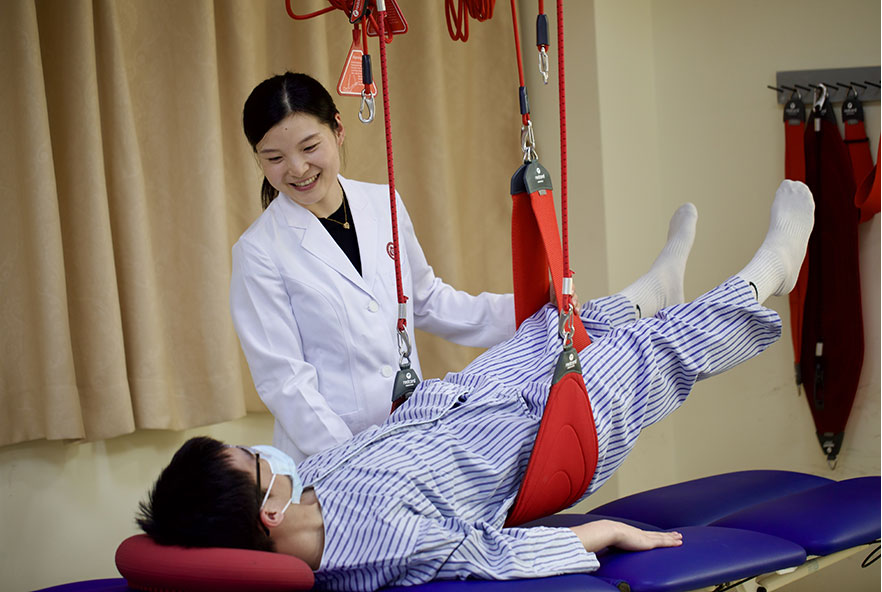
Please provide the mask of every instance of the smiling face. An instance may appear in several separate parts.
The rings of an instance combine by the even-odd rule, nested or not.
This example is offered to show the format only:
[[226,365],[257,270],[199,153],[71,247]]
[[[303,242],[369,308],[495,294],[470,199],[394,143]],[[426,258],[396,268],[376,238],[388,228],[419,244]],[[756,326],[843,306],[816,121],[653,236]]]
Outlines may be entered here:
[[333,129],[314,116],[304,113],[293,113],[271,128],[256,146],[256,152],[265,177],[274,188],[311,212],[318,217],[325,217],[337,210],[342,202],[342,189],[337,179],[340,168],[340,150],[345,136],[340,116],[336,115],[337,129]]

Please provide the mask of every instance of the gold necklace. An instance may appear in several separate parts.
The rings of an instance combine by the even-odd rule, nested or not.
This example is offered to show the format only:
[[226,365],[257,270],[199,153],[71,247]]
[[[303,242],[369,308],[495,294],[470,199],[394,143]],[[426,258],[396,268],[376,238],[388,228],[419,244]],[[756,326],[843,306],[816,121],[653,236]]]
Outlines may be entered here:
[[345,193],[343,197],[342,203],[344,214],[344,221],[342,222],[334,219],[329,216],[323,219],[342,226],[346,230],[350,229],[350,225],[348,220],[347,203]]

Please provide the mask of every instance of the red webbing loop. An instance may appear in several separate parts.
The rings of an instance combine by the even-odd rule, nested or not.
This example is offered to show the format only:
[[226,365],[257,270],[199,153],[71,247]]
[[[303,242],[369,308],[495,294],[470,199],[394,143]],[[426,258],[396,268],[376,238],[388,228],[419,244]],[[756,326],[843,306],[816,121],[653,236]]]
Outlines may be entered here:
[[[860,221],[865,222],[871,219],[875,215],[880,212],[880,179],[881,175],[877,151],[877,163],[860,182],[855,193],[855,206],[860,209],[861,213]],[[882,148],[882,140],[880,140],[880,148]]]
[[[569,299],[562,292],[564,273],[563,252],[556,218],[553,194],[549,191],[544,195],[534,193],[530,194],[531,207],[540,233],[546,257],[547,267],[550,272],[558,303]],[[576,312],[572,326],[573,334],[573,347],[580,352],[592,342]]]
[[[804,143],[805,131],[805,122],[796,123],[785,120],[785,178],[790,180],[806,182],[806,167]],[[795,287],[789,294],[791,335],[794,358],[795,368],[799,368],[801,354],[803,313],[807,288],[808,276],[808,253],[805,254]],[[797,384],[801,384],[801,376],[797,373]]]
[[[401,273],[396,201],[391,129],[386,49],[385,22],[385,7],[379,11],[378,25],[381,67],[381,75],[384,121],[389,188],[393,246],[394,254],[393,258],[395,269],[397,294],[399,306],[406,303],[407,298],[404,294]],[[397,326],[398,332],[406,329],[406,317],[399,315]]]
[[[539,164],[534,162],[520,166],[512,181],[512,256],[516,322],[516,327],[548,302],[549,286],[549,271],[557,300],[561,300],[563,269],[561,243],[554,206],[554,198],[551,188],[530,193],[522,181],[525,169]],[[573,345],[579,352],[592,342],[581,322],[574,322],[572,326],[573,332]]]
[[869,140],[866,133],[863,120],[857,120],[853,121],[845,121],[844,126],[845,136],[844,141],[848,150],[852,168],[853,177],[856,186],[859,186],[873,168],[872,156],[869,145]]

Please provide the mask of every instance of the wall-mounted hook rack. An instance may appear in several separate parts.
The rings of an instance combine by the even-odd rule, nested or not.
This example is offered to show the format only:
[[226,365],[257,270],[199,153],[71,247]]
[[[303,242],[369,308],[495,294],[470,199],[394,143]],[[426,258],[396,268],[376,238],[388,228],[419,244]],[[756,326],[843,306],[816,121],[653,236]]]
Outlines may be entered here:
[[876,66],[846,68],[787,71],[780,71],[776,73],[776,85],[768,87],[777,90],[777,102],[784,105],[790,97],[791,93],[789,89],[798,88],[802,94],[804,102],[810,102],[812,97],[812,91],[820,82],[827,86],[829,100],[834,103],[844,101],[853,87],[862,102],[880,100],[880,67]]

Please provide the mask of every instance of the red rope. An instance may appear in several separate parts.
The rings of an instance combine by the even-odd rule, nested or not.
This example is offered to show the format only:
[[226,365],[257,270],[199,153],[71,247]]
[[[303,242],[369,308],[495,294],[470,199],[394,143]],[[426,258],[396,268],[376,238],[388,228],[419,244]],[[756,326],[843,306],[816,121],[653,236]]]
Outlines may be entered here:
[[[387,169],[389,181],[390,204],[395,271],[398,300],[399,305],[406,303],[407,298],[404,294],[401,274],[397,216],[397,208],[395,191],[394,168],[391,131],[391,121],[389,99],[386,50],[385,23],[385,11],[379,11],[378,25],[379,37],[383,105],[387,161]],[[402,332],[406,326],[406,317],[399,316],[397,329]]]
[[[299,15],[295,14],[291,5],[291,0],[286,0],[285,2],[288,15],[293,19],[298,20],[304,20],[324,14],[336,9],[347,11],[347,15],[351,10],[352,0],[347,1],[343,0],[329,0],[331,6],[325,8],[305,15]],[[348,12],[346,7],[347,3],[349,8]]]
[[[285,0],[286,10],[288,14],[292,19],[299,20],[304,20],[325,14],[334,10],[341,10],[349,17],[353,11],[354,0],[328,0],[330,6],[308,14],[302,15],[295,14],[291,5],[292,0]],[[377,22],[369,6],[365,7],[365,21],[370,21],[374,26],[375,30],[380,31],[381,28]],[[387,42],[391,42],[394,36],[390,30]],[[366,32],[366,22],[361,24]],[[367,45],[366,41],[363,45],[366,51]]]
[[[525,87],[525,82],[520,41],[516,5],[516,0],[510,0],[514,38],[519,80],[519,87],[524,90]],[[529,112],[522,114],[522,124],[525,126],[529,124],[530,120]]]
[[[569,263],[568,234],[567,170],[567,150],[565,80],[564,49],[564,24],[562,0],[557,0],[557,18],[558,72],[561,156],[561,206],[563,270],[565,278],[570,278],[572,274]],[[568,310],[570,302],[570,294],[563,294],[563,310]]]
[[481,22],[492,18],[495,4],[495,0],[457,0],[455,7],[454,0],[445,0],[445,14],[447,22],[448,31],[451,37],[455,41],[459,40],[466,42],[469,36],[469,32],[468,21],[469,17]]

